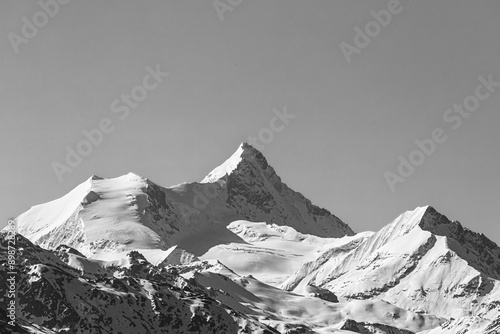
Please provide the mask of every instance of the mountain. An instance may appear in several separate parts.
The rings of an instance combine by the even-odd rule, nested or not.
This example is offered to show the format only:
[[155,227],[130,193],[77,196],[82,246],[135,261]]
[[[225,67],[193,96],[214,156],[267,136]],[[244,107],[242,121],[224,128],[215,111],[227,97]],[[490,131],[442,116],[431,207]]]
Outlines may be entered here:
[[[201,182],[184,183],[166,188],[133,173],[110,179],[93,176],[59,199],[33,207],[15,219],[19,233],[16,237],[18,333],[136,333],[295,333],[442,334],[500,334],[500,248],[485,236],[470,230],[427,206],[404,213],[379,231],[355,233],[335,215],[314,205],[301,194],[290,189],[280,178],[259,151],[244,142],[229,159],[209,173]],[[5,281],[8,275],[5,266],[9,259],[7,234],[3,230],[0,234],[0,277]],[[8,328],[6,295],[0,292],[0,324]]]
[[500,317],[500,248],[485,236],[466,229],[458,221],[451,221],[431,207],[421,207],[403,214],[378,232],[365,239],[356,239],[345,245],[332,247],[324,252],[314,260],[306,263],[282,285],[283,289],[300,293],[306,285],[314,285],[331,291],[342,300],[354,300],[381,299],[408,310],[432,314],[449,319],[475,316],[488,323]]
[[243,219],[255,221],[264,221],[271,224],[286,225],[295,228],[297,231],[322,237],[341,237],[345,235],[354,235],[354,231],[338,218],[331,214],[328,210],[317,207],[301,194],[290,189],[281,179],[260,152],[247,143],[243,143],[233,155],[224,163],[209,173],[201,183],[206,184],[220,183],[227,194],[226,201],[236,212]]
[[[173,266],[154,266],[136,251],[129,252],[119,262],[88,259],[72,248],[64,246],[56,250],[46,250],[33,244],[21,235],[16,235],[16,243],[18,251],[17,298],[18,333],[197,333],[229,334],[242,333],[270,334],[279,333],[354,333],[346,330],[346,321],[351,331],[353,323],[372,333],[388,333],[405,334],[434,328],[444,322],[440,318],[429,315],[420,315],[381,301],[353,301],[341,303],[312,296],[302,296],[279,289],[263,283],[251,276],[238,275],[218,261],[194,261],[188,264]],[[8,241],[3,230],[0,234],[0,277],[5,280],[7,275],[4,265],[8,260],[7,253]],[[0,306],[3,311],[7,308],[6,299],[2,296]]]
[[[18,332],[61,333],[228,333],[246,333],[273,334],[277,331],[244,314],[227,307],[211,297],[211,292],[195,282],[189,282],[178,275],[174,267],[154,267],[139,252],[130,252],[123,259],[122,264],[99,262],[85,259],[81,254],[67,247],[63,250],[57,251],[45,250],[33,244],[22,236],[16,235],[16,242],[20,261],[16,283],[18,291],[16,314],[20,319]],[[0,277],[5,280],[7,275],[4,265],[7,260],[7,243],[5,233],[1,233]],[[101,269],[99,273],[75,269],[72,265],[75,259],[84,260]],[[5,297],[0,302],[2,310],[6,310]]]
[[168,188],[164,188],[147,179],[132,173],[116,178],[109,179],[93,176],[60,199],[36,206],[15,219],[20,233],[44,248],[54,248],[63,243],[87,255],[96,258],[106,257],[107,253],[115,253],[137,249],[159,249],[164,250],[177,245],[189,252],[199,256],[218,243],[218,235],[237,240],[239,238],[224,227],[238,219],[266,222],[282,226],[287,225],[301,232],[321,236],[338,237],[355,234],[348,226],[329,212],[314,205],[301,194],[290,189],[279,177],[260,152],[247,144],[242,144],[231,158],[213,171],[200,183],[186,183]]

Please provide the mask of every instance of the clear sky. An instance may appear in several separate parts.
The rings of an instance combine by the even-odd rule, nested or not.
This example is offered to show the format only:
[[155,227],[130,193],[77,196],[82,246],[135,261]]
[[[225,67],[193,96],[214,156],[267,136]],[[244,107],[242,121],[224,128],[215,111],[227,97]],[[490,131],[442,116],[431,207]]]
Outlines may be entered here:
[[[499,195],[500,183],[500,87],[480,89],[483,99],[469,98],[480,84],[478,76],[500,83],[500,2],[496,0],[401,0],[399,6],[392,0],[289,0],[271,1],[249,0],[218,1],[218,13],[211,0],[85,1],[74,0],[58,8],[47,6],[53,17],[39,13],[42,7],[35,1],[1,0],[0,5],[0,185],[0,216],[3,222],[35,205],[60,197],[91,176],[115,177],[132,171],[164,186],[199,180],[230,156],[248,136],[271,135],[265,128],[279,128],[262,152],[288,185],[341,218],[356,231],[377,230],[403,212],[429,203],[441,212],[500,243]],[[398,173],[399,155],[407,159],[418,147],[414,141],[430,138],[435,128],[442,128],[446,137],[413,173],[391,191],[383,173]],[[59,181],[52,165],[54,161],[65,164],[67,146],[76,150],[79,142],[85,139],[82,131],[98,128],[103,118],[113,128],[80,164]],[[370,11],[378,12],[392,8],[391,22],[370,24],[369,45],[354,31],[375,20]],[[442,118],[459,116],[446,111],[466,101],[476,109],[458,122]],[[126,118],[122,95],[133,92],[142,99]],[[296,116],[283,128],[273,120],[273,109],[284,110]],[[157,68],[170,74],[156,86],[145,67]],[[348,62],[340,46],[343,41],[353,47],[359,46]],[[40,27],[36,33],[29,29],[34,15]],[[143,89],[145,77],[150,92]],[[423,158],[415,152],[414,161]]]

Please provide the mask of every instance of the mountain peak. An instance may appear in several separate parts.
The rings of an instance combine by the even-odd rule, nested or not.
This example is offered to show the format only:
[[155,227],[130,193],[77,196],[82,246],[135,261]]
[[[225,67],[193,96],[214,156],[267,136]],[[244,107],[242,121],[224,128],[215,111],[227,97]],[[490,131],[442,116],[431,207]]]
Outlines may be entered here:
[[316,206],[302,194],[291,189],[283,182],[261,152],[249,144],[244,142],[238,148],[234,154],[221,165],[216,168],[203,179],[202,184],[220,183],[224,190],[224,202],[234,209],[239,218],[254,221],[264,221],[271,224],[292,226],[301,233],[327,237],[340,237],[354,234],[351,228],[327,210]]
[[[444,224],[448,224],[452,223],[448,218],[439,212],[432,206],[426,206],[424,213],[421,218],[419,225],[422,229],[432,231],[437,227]],[[458,222],[453,222],[456,223]]]
[[130,172],[125,175],[123,176],[126,177],[127,177],[131,179],[142,179],[144,178],[139,175],[135,173],[131,172]]
[[240,148],[247,154],[258,155],[256,154],[261,154],[261,152],[252,146],[250,143],[246,142],[242,142],[239,147]]
[[222,164],[211,171],[200,183],[211,183],[216,181],[229,175],[237,168],[241,161],[255,161],[263,158],[262,153],[246,142],[242,142],[239,146],[237,150]]
[[419,229],[439,238],[445,238],[446,242],[446,247],[466,261],[468,265],[480,272],[496,279],[500,278],[500,248],[492,241],[482,234],[473,231],[463,226],[460,222],[451,220],[431,206],[417,207],[414,211],[408,211],[401,215],[391,224],[387,226],[378,233],[384,233],[387,235],[382,239],[389,240],[394,240],[408,234],[416,229]]
[[390,229],[398,229],[402,230],[404,234],[408,232],[414,228],[418,226],[423,229],[427,229],[428,225],[435,225],[441,223],[445,223],[449,221],[435,209],[429,205],[425,206],[417,207],[413,210],[409,210],[400,215],[394,220],[390,226],[394,226]]
[[105,179],[97,175],[94,174],[87,180],[91,181],[96,180],[102,180]]

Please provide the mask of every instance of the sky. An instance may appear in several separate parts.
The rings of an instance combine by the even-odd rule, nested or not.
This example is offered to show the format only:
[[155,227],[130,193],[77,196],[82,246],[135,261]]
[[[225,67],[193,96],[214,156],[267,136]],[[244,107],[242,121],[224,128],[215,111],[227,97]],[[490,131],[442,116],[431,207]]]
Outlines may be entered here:
[[[32,1],[4,0],[0,2],[0,218],[3,225],[32,206],[59,198],[93,175],[116,177],[132,171],[164,186],[200,180],[229,157],[241,143],[253,136],[268,160],[286,184],[347,222],[355,231],[378,230],[404,211],[431,204],[440,212],[500,244],[499,194],[500,144],[500,2],[496,0],[400,0],[320,0],[306,1],[216,0],[84,1],[52,0]],[[73,151],[81,157],[66,160],[69,151]],[[84,132],[94,134],[93,143],[86,139]],[[416,140],[427,145],[419,149]]]

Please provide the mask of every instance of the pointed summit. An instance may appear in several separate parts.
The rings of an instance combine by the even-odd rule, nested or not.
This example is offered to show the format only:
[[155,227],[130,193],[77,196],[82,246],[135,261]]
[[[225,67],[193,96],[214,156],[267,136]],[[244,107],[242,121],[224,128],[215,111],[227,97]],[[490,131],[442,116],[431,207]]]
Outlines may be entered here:
[[89,181],[96,180],[103,180],[104,178],[94,174],[88,179]]
[[241,161],[265,161],[263,154],[249,144],[243,141],[233,155],[229,158],[222,164],[210,172],[200,183],[212,183],[229,175],[237,168]]
[[218,182],[224,188],[224,201],[243,219],[254,221],[264,221],[272,224],[293,226],[298,232],[325,237],[340,237],[354,234],[351,228],[327,210],[316,206],[300,193],[289,188],[280,178],[261,152],[249,144],[244,142],[238,148],[234,154],[221,165],[208,174],[201,183],[206,184]]

